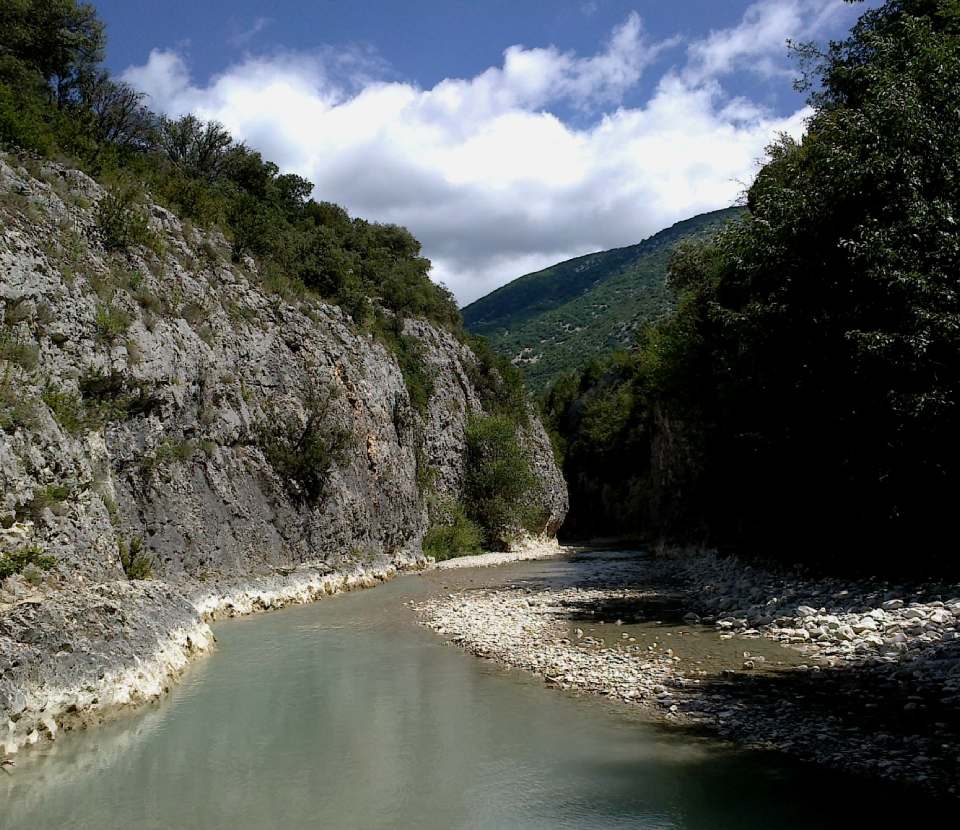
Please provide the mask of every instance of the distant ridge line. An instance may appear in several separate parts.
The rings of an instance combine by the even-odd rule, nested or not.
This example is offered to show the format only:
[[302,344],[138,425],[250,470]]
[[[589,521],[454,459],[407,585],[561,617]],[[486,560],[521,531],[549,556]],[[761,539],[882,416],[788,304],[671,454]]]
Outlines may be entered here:
[[673,304],[664,284],[670,251],[682,239],[708,234],[742,213],[743,208],[732,207],[706,213],[677,222],[636,244],[581,255],[517,278],[461,309],[466,326],[471,332],[486,336],[494,349],[522,367],[529,386],[540,391],[559,375],[611,350],[629,344],[638,326],[669,311]]

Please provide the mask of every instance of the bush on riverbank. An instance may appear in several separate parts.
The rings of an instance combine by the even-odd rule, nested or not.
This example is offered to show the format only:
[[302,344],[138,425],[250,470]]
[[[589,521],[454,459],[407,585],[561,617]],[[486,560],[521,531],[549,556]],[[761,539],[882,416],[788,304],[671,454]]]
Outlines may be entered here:
[[536,482],[528,456],[519,443],[516,422],[504,415],[476,415],[467,423],[464,494],[467,515],[484,530],[486,543],[491,546],[502,546],[518,533],[532,525],[534,509],[532,502]]
[[422,545],[424,554],[440,561],[458,556],[476,554],[482,551],[484,536],[483,529],[468,517],[462,504],[456,503],[436,510],[437,517],[425,536]]

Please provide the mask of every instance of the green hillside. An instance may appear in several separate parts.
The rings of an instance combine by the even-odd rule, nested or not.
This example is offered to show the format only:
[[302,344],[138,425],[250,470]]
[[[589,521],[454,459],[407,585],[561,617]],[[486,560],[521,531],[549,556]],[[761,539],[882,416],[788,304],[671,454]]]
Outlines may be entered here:
[[635,245],[578,257],[517,279],[465,307],[462,313],[468,330],[486,336],[494,349],[523,368],[528,385],[539,392],[564,372],[579,367],[599,354],[632,343],[636,329],[644,322],[660,317],[671,308],[671,299],[664,283],[670,252],[680,239],[709,234],[740,213],[741,208],[727,208],[684,220]]

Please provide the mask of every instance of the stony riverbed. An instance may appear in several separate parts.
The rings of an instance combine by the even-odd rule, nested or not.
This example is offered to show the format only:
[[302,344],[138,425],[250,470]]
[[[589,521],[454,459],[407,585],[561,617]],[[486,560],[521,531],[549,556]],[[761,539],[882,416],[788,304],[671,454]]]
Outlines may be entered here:
[[627,552],[593,552],[573,555],[552,577],[458,591],[422,603],[416,608],[427,625],[473,653],[537,674],[561,689],[594,693],[646,708],[656,716],[682,724],[706,726],[740,742],[785,750],[822,763],[925,786],[957,796],[960,765],[960,586],[953,584],[898,585],[876,581],[816,580],[745,565],[710,553],[693,552],[657,557]]

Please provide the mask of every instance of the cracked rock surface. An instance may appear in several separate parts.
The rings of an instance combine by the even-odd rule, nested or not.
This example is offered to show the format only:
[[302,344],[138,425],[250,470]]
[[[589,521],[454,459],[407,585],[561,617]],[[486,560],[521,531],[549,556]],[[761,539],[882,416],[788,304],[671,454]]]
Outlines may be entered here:
[[[101,243],[96,209],[105,191],[84,173],[27,157],[0,153],[0,552],[34,549],[53,560],[50,569],[31,566],[0,583],[0,741],[10,749],[54,732],[69,710],[100,705],[104,696],[88,677],[137,670],[139,660],[165,667],[142,680],[143,694],[152,694],[178,672],[182,658],[207,648],[204,615],[257,607],[323,595],[336,580],[373,581],[400,568],[422,566],[421,541],[428,527],[428,503],[422,482],[429,467],[436,499],[457,499],[462,491],[465,424],[483,406],[469,379],[473,353],[450,333],[419,320],[404,321],[404,332],[418,341],[435,386],[425,412],[413,407],[396,357],[335,306],[315,299],[286,300],[265,290],[254,262],[230,263],[228,243],[219,232],[199,230],[158,205],[143,206],[159,245],[109,253]],[[325,473],[319,498],[310,499],[300,484],[280,474],[268,456],[265,439],[288,425],[302,429],[313,415],[326,434],[341,436],[344,448]],[[567,510],[567,491],[542,425],[533,413],[521,437],[537,472],[545,533],[556,529]],[[155,580],[131,583],[121,562],[123,549],[149,561]]]

